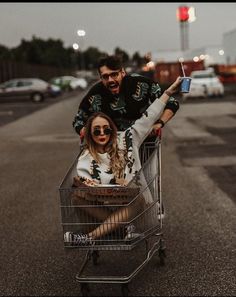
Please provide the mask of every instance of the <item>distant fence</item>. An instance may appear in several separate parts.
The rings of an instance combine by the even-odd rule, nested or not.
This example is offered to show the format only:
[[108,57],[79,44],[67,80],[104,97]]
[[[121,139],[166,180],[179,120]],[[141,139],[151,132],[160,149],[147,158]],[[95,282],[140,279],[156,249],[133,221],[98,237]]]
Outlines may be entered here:
[[215,72],[219,77],[222,82],[222,83],[227,84],[236,84],[236,64],[230,65],[218,64],[212,65],[213,69],[214,67]]
[[[157,63],[155,67],[154,78],[154,80],[158,82],[160,84],[169,84],[174,82],[178,76],[183,76],[181,66],[182,65],[178,62],[170,62],[166,63]],[[205,69],[203,61],[196,62],[190,61],[185,61],[184,63],[183,61],[185,73],[186,76],[189,76],[192,71],[197,70],[201,70]]]
[[41,65],[28,64],[19,62],[7,61],[0,60],[0,83],[6,81],[10,79],[17,78],[35,77],[40,78],[47,81],[51,79],[53,77],[63,75],[69,75],[73,74],[71,69],[58,68],[49,66]]

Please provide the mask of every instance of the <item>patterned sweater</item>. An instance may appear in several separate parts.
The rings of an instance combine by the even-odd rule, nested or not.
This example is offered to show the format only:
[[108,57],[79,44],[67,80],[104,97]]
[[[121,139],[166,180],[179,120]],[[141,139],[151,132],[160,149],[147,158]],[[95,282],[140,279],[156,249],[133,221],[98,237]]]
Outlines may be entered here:
[[[89,116],[95,112],[101,111],[110,116],[116,125],[119,131],[123,131],[132,125],[135,121],[141,117],[143,113],[154,100],[160,97],[162,92],[160,87],[157,83],[146,77],[134,73],[125,76],[122,81],[120,93],[116,95],[112,94],[101,82],[96,83],[85,96],[79,106],[78,111],[73,121],[73,126],[77,133],[79,134],[82,127],[84,127]],[[179,107],[179,103],[174,97],[170,97],[164,109],[170,109],[175,114]]]
[[[160,116],[164,109],[166,105],[162,101],[157,99],[152,103],[140,119],[136,120],[134,124],[129,128],[122,132],[118,136],[118,144],[119,148],[126,151],[128,157],[128,161],[124,169],[125,175],[124,174],[125,180],[129,182],[141,168],[141,163],[139,157],[139,149],[144,140],[151,131],[152,127],[155,122]],[[110,165],[109,155],[107,153],[99,154],[100,160],[101,158],[101,163],[97,163],[87,149],[79,156],[77,164],[77,173],[80,180],[89,185],[93,185],[93,182],[100,184],[114,184],[114,176],[111,170]]]

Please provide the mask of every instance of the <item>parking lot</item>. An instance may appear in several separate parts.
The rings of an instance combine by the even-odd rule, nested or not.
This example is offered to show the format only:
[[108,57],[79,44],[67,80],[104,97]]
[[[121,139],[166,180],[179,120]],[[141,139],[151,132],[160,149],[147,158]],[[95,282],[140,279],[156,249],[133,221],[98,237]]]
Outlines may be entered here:
[[[183,163],[187,166],[191,166],[190,161],[192,156],[196,158],[196,162],[191,161],[192,165],[203,162],[208,173],[231,198],[235,201],[236,186],[233,180],[236,172],[235,161],[233,157],[226,157],[229,155],[233,155],[236,148],[236,140],[234,131],[235,127],[234,120],[236,115],[224,115],[223,119],[221,115],[216,122],[215,114],[211,119],[210,112],[215,109],[214,105],[227,103],[235,103],[236,96],[226,88],[226,96],[222,97],[206,98],[191,98],[185,99],[178,97],[180,104],[180,110],[190,105],[194,116],[194,111],[198,106],[206,104],[207,108],[207,115],[201,117],[197,123],[195,117],[191,118],[192,125],[191,129],[187,128],[190,124],[186,120],[180,126],[179,122],[183,121],[183,119],[180,120],[177,113],[174,121],[167,124],[171,127],[177,125],[179,132],[180,130],[179,137],[183,135],[189,138],[188,142],[180,142],[178,146],[178,151]],[[81,91],[68,92],[55,98],[49,98],[43,102],[36,104],[28,100],[2,100],[0,106],[0,127],[32,113],[40,110],[64,100],[69,100],[72,96],[81,96]],[[209,160],[211,159],[213,153],[214,154],[215,162],[220,165],[217,169],[208,162],[197,159],[197,156],[203,156]],[[204,124],[210,126],[207,126],[204,133],[200,132],[200,127],[204,127]],[[198,128],[196,136],[192,128],[194,125]],[[209,140],[206,136],[210,135],[215,135]],[[192,133],[189,135],[189,130]]]
[[67,92],[57,97],[53,98],[48,98],[42,102],[38,103],[35,103],[26,99],[19,99],[19,98],[8,100],[10,99],[1,99],[0,102],[0,127],[27,115],[32,114],[30,113],[36,112],[49,106],[50,105],[57,103],[63,100],[66,100],[72,96],[78,95],[82,92],[80,90],[76,90],[76,91]]
[[[164,127],[162,137],[162,189],[166,212],[164,223],[164,234],[167,250],[166,266],[161,268],[156,256],[130,284],[130,289],[134,296],[188,296],[192,295],[223,296],[235,295],[235,234],[234,230],[235,222],[235,183],[233,179],[235,167],[236,104],[233,97],[224,100],[216,98],[212,101],[203,99],[181,102],[179,111],[175,118]],[[2,220],[1,229],[2,238],[0,295],[40,295],[79,296],[81,292],[75,276],[81,266],[84,253],[77,250],[69,251],[64,249],[60,215],[58,186],[78,152],[78,135],[73,131],[72,120],[82,96],[81,93],[47,106],[0,127],[1,145],[1,216]],[[101,262],[95,269],[101,274],[110,269],[115,275],[130,267],[130,263],[142,257],[145,251],[141,246],[132,253],[102,253]],[[95,284],[91,288],[91,296],[120,296],[120,286]]]

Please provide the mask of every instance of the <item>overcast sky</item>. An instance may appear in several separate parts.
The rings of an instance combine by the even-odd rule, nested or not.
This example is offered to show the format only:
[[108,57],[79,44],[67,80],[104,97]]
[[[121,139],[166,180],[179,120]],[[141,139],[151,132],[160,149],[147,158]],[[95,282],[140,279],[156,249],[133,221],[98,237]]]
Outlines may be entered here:
[[[131,54],[137,51],[141,54],[148,52],[156,52],[159,50],[180,50],[181,46],[180,41],[180,25],[176,18],[176,10],[181,5],[194,6],[197,18],[195,22],[189,24],[189,42],[190,50],[204,46],[221,45],[223,36],[223,33],[236,29],[236,3],[197,3],[186,2],[178,3],[171,2],[163,3],[138,3],[118,3],[91,3],[38,3],[12,3],[0,3],[0,44],[4,45],[10,48],[19,45],[22,39],[31,40],[33,35],[45,39],[51,38],[56,39],[62,39],[66,48],[75,42],[82,43],[82,50],[90,46],[98,47],[100,51],[105,51],[111,54],[117,46]],[[76,35],[77,29],[85,29],[86,35],[83,40]]]

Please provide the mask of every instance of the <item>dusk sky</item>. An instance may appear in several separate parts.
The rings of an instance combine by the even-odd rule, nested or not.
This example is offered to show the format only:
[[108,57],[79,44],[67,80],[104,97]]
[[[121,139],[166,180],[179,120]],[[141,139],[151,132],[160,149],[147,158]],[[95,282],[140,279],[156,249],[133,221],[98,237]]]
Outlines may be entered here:
[[[45,3],[0,3],[0,44],[11,48],[19,45],[22,39],[31,40],[33,35],[45,39],[51,38],[56,39],[61,39],[64,43],[65,48],[76,42],[82,45],[82,50],[90,46],[97,47],[102,51],[112,53],[117,46],[131,54],[137,51],[142,54],[166,50],[180,50],[180,25],[176,18],[176,10],[181,5],[194,6],[196,14],[196,21],[189,24],[189,45],[191,49],[207,46],[221,45],[223,34],[236,29],[236,3],[185,2],[181,3],[168,2],[150,3],[124,3],[120,2],[112,3],[72,3],[56,3],[51,2]],[[81,28],[86,31],[86,37],[78,37],[76,31]]]

